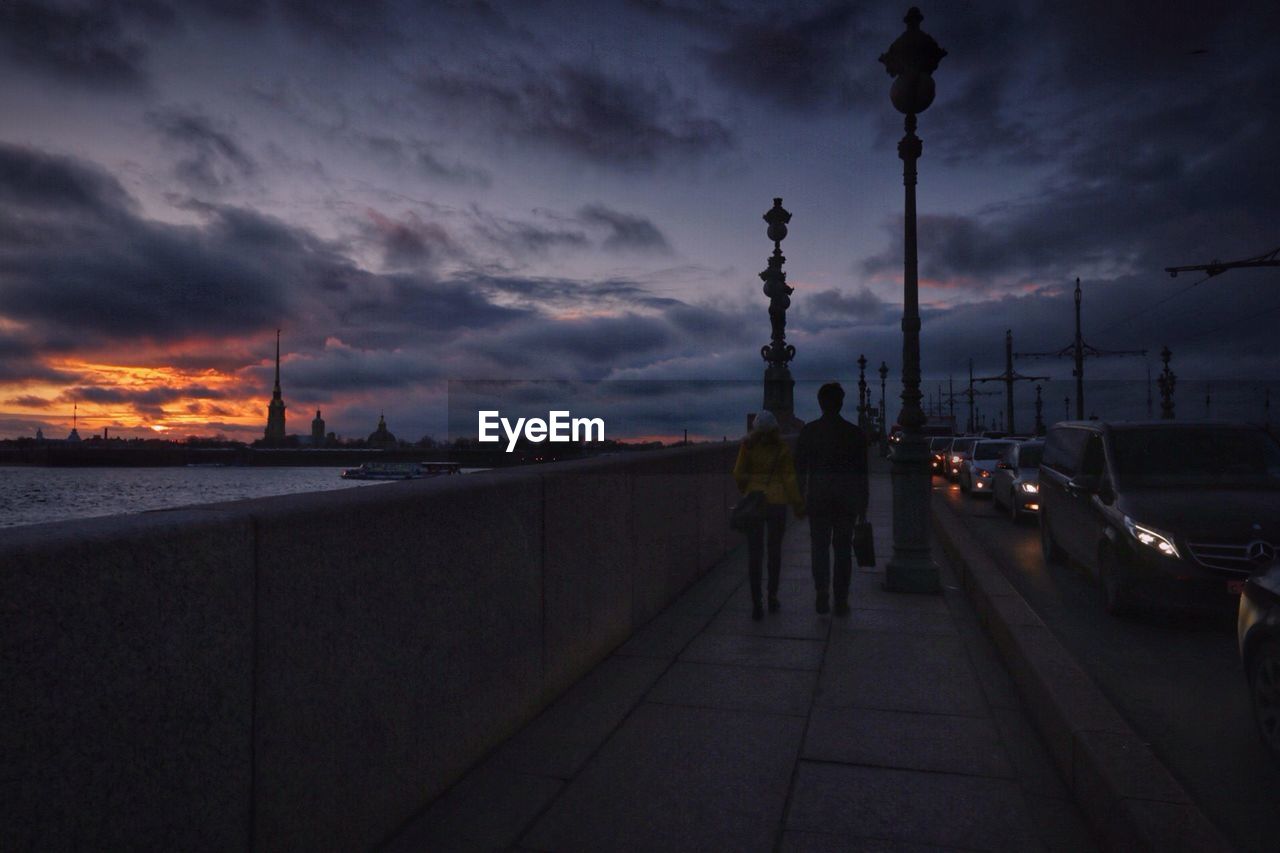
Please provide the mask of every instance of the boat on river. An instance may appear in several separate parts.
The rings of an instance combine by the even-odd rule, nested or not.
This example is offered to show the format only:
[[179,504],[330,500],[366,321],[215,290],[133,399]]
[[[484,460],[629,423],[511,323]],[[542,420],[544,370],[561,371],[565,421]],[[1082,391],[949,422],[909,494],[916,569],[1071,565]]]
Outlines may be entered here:
[[381,480],[385,481],[419,479],[458,474],[462,472],[460,463],[394,462],[365,462],[358,467],[344,470],[341,475],[342,479],[357,480]]

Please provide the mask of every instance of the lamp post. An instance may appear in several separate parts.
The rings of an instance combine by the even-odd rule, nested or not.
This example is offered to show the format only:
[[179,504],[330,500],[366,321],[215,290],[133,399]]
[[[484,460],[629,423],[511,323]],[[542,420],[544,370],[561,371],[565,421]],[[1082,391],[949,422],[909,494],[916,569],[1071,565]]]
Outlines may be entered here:
[[1161,397],[1161,419],[1174,419],[1174,405],[1173,396],[1176,384],[1176,376],[1169,366],[1171,355],[1169,348],[1165,345],[1162,350],[1161,357],[1164,367],[1157,379]]
[[878,371],[881,379],[881,394],[879,408],[879,443],[883,449],[886,445],[886,382],[889,369],[883,359]]
[[795,354],[795,347],[785,341],[786,312],[790,305],[790,294],[794,291],[786,282],[786,274],[782,267],[786,260],[780,249],[781,241],[786,238],[791,214],[783,208],[781,198],[774,198],[772,208],[761,217],[768,223],[767,236],[775,245],[766,269],[758,275],[763,282],[763,292],[770,299],[769,312],[771,323],[772,338],[770,343],[762,347],[761,354],[766,363],[763,408],[775,415],[784,432],[794,432],[798,427],[794,413],[793,397],[794,383],[788,366]]
[[1064,396],[1064,420],[1070,420],[1070,396]]
[[1043,408],[1043,403],[1041,397],[1042,386],[1038,383],[1035,387],[1036,396],[1034,405],[1035,413],[1034,436],[1041,436],[1045,434],[1045,427],[1042,416]]
[[907,28],[879,59],[894,80],[889,94],[894,107],[905,116],[905,133],[897,148],[903,164],[905,194],[904,215],[904,288],[902,388],[903,407],[897,421],[902,425],[902,439],[893,452],[893,554],[886,568],[886,586],[892,591],[940,593],[939,571],[930,554],[930,496],[931,484],[927,447],[922,431],[926,418],[920,406],[920,330],[915,188],[917,175],[916,164],[922,153],[922,142],[916,134],[917,114],[928,108],[935,96],[935,84],[931,76],[946,53],[933,38],[919,29],[923,18],[917,7],[911,7],[904,18]]
[[869,400],[868,387],[865,378],[865,370],[868,360],[862,354],[857,361],[859,368],[859,385],[858,424],[865,434],[868,430]]

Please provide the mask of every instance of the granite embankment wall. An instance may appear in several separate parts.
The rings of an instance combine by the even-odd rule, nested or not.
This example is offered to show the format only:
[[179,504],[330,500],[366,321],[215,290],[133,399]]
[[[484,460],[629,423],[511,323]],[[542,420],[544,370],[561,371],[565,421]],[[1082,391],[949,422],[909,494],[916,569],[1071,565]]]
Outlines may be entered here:
[[0,531],[0,850],[366,850],[376,847],[472,764],[576,680],[740,541],[726,526],[735,493],[729,475],[736,447],[729,443],[308,495],[281,497]]

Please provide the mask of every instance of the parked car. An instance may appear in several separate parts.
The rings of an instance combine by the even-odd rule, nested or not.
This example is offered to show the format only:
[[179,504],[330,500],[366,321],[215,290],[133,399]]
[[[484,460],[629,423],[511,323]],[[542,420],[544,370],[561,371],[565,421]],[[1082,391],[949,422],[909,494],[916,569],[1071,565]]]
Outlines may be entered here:
[[989,440],[983,439],[976,442],[969,458],[962,462],[959,477],[961,491],[973,496],[987,495],[991,493],[992,478],[998,462],[1005,450],[1014,444],[1006,440]]
[[947,459],[945,465],[945,475],[954,482],[958,480],[961,465],[971,454],[973,446],[979,439],[972,436],[960,436],[953,439],[947,450]]
[[1267,569],[1253,575],[1246,581],[1239,605],[1237,626],[1240,652],[1258,732],[1274,758],[1280,762],[1280,562]]
[[1099,579],[1107,612],[1122,614],[1141,602],[1207,607],[1234,605],[1250,573],[1271,564],[1280,550],[1280,445],[1260,428],[1240,424],[1183,422],[1117,423],[1092,421],[1056,423],[1048,433],[1039,472],[1041,549],[1047,563],[1066,556],[1086,567]]
[[940,436],[930,439],[930,473],[945,476],[947,452],[953,439],[953,436]]
[[991,491],[994,506],[1006,509],[1013,523],[1017,524],[1025,513],[1036,513],[1039,509],[1039,468],[1044,442],[1040,440],[1028,440],[1016,443],[1006,449],[996,468],[992,478]]

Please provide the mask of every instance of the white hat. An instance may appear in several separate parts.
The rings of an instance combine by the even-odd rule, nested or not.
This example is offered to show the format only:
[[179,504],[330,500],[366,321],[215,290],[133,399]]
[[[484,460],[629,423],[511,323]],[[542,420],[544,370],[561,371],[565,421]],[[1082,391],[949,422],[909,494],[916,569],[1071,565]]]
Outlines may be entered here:
[[762,433],[770,430],[777,431],[779,428],[779,424],[774,414],[766,410],[761,412],[755,417],[752,429],[752,433]]

